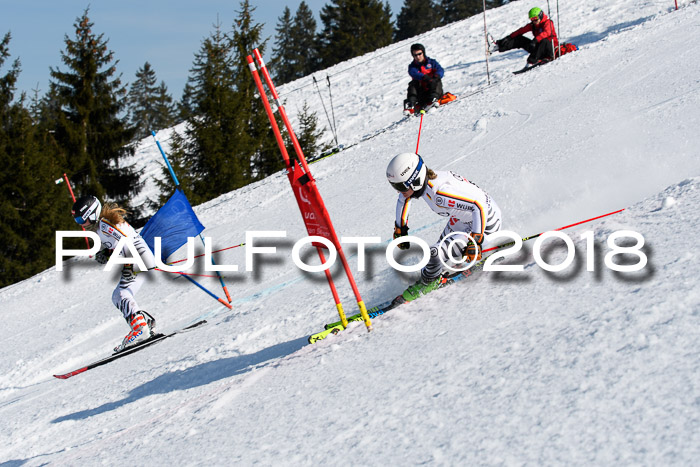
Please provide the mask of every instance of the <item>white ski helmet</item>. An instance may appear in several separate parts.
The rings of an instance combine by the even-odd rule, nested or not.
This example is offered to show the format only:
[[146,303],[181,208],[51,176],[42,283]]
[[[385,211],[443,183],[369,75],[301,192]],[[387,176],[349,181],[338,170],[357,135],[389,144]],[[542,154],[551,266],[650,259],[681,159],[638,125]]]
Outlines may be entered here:
[[96,224],[99,219],[101,214],[102,206],[99,200],[94,196],[88,195],[80,198],[75,202],[72,208],[72,214],[77,224],[84,225],[89,221],[91,225]]
[[386,177],[394,189],[401,192],[405,192],[411,189],[415,192],[420,192],[424,187],[427,180],[427,168],[423,160],[418,154],[412,153],[401,153],[394,157],[390,162],[386,170]]

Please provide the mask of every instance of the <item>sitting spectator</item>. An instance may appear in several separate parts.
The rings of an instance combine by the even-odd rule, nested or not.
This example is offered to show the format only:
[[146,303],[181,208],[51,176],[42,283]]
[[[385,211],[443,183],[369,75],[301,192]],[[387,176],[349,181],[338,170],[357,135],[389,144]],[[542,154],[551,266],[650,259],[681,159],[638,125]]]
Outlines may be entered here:
[[[558,46],[558,39],[553,22],[539,7],[535,7],[529,10],[529,16],[530,22],[526,25],[507,36],[497,41],[498,51],[501,52],[517,48],[523,49],[530,53],[530,55],[527,60],[527,66],[530,67],[555,59],[555,51]],[[529,32],[533,33],[534,39],[530,39],[522,35]]]
[[413,57],[413,61],[408,65],[408,72],[412,79],[408,86],[407,98],[404,102],[404,110],[411,112],[417,105],[426,110],[439,105],[438,99],[443,95],[443,89],[441,80],[444,75],[444,70],[435,59],[426,56],[424,45],[416,43],[411,46],[411,53]]

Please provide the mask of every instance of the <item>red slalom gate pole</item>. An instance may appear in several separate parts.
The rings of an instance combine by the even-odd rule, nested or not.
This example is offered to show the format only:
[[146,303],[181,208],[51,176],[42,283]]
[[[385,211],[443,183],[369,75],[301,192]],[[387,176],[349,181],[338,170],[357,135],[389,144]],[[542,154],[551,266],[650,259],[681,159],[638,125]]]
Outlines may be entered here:
[[[243,246],[245,245],[245,243],[241,243],[241,244],[228,247],[217,250],[215,250],[211,252],[212,254],[224,251]],[[177,260],[167,263],[168,265],[172,265],[183,262],[188,260],[190,258],[186,258],[178,260]],[[201,254],[193,257],[192,259],[200,258],[205,256],[205,254]]]
[[285,109],[281,103],[275,87],[271,80],[269,73],[258,50],[259,49],[254,49],[254,56],[260,68],[266,83],[270,91],[290,137],[293,146],[298,156],[306,174],[314,181],[304,156],[299,142],[292,128]]
[[[308,185],[308,191],[312,194],[315,207],[323,215],[323,220],[328,228],[327,234],[336,248],[356,299],[362,318],[369,332],[372,329],[371,322],[365,305],[351,271],[348,262],[334,228],[331,220],[306,161],[301,147],[292,127],[283,105],[281,103],[275,87],[258,49],[254,49],[254,55],[262,73],[268,88],[270,91],[289,135],[298,158],[304,168],[305,185]],[[344,327],[348,326],[344,313],[341,312],[342,305],[339,305],[339,311]],[[261,88],[261,97],[265,96],[262,101],[267,99]],[[327,277],[331,277],[327,268]],[[271,118],[271,124],[275,120]]]
[[64,179],[68,188],[70,194],[73,201],[75,202],[76,200],[75,196],[68,178],[66,173],[64,173],[63,176]]
[[[293,178],[293,168],[290,158],[270,104],[252,56],[247,56],[248,65],[257,87],[279,148],[286,165],[288,177],[294,191]],[[343,326],[347,328],[348,322],[329,268],[327,268],[324,272]],[[321,246],[315,243],[319,259],[323,265],[326,261]],[[299,158],[306,168],[305,173],[309,176],[310,182],[314,182],[302,153]],[[290,131],[290,137],[299,144],[293,132]]]
[[[572,224],[555,229],[553,231],[559,231],[563,230],[579,225],[622,212],[624,209],[619,210],[615,211],[592,218]],[[489,248],[482,251],[482,253],[503,248],[509,246],[514,245],[516,242],[509,242],[504,244]],[[546,232],[542,232],[522,239],[523,242],[536,238],[544,234]]]
[[292,169],[290,159],[285,145],[271,107],[266,94],[252,56],[248,54],[247,59],[248,65],[257,87],[266,112],[275,136],[279,148],[286,166],[288,174]]
[[422,128],[423,118],[425,114],[425,111],[421,109],[420,113],[421,113],[418,136],[417,140],[417,144],[416,148],[415,153],[418,154],[418,152],[420,140]]
[[[66,173],[64,173],[63,176],[64,179],[68,188],[69,192],[74,203],[76,202],[76,199],[69,180]],[[86,236],[85,238],[87,247],[90,248],[88,237]],[[81,230],[85,231],[85,228],[81,226]]]

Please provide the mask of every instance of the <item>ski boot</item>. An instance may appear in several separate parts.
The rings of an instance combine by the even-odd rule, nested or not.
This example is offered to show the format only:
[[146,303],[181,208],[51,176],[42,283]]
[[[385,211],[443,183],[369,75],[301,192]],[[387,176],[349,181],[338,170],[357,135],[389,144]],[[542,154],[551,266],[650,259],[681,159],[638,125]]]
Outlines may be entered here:
[[122,351],[139,343],[149,339],[154,334],[153,329],[155,326],[155,319],[149,314],[144,311],[138,311],[126,319],[132,329],[124,338],[121,344],[114,348],[114,352],[117,353]]
[[414,284],[410,286],[403,292],[401,296],[405,302],[409,302],[414,300],[431,292],[439,288],[442,282],[442,276],[438,276],[438,277],[426,283],[422,279],[418,281]]
[[431,99],[430,103],[427,104],[424,108],[426,112],[434,108],[436,108],[440,106],[439,98],[435,97]]
[[404,100],[404,115],[407,116],[414,114],[416,110],[416,102],[408,99]]

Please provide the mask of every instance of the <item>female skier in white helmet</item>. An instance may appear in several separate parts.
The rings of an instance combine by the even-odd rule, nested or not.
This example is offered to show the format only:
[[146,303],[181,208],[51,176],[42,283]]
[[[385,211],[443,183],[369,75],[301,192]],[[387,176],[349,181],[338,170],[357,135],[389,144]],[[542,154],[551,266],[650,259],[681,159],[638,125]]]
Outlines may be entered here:
[[[451,171],[434,171],[428,168],[421,157],[414,153],[400,153],[391,160],[386,171],[387,178],[392,187],[399,192],[396,209],[394,239],[408,234],[408,216],[412,200],[422,198],[435,213],[449,219],[438,241],[430,247],[430,261],[421,271],[421,279],[406,289],[402,295],[404,300],[411,301],[439,287],[445,266],[455,259],[463,259],[468,262],[481,260],[481,247],[485,235],[498,231],[501,226],[501,211],[493,199],[476,185],[463,177]],[[410,245],[402,242],[398,248],[408,249]]]
[[[126,211],[115,204],[106,203],[104,207],[95,196],[88,195],[80,198],[73,205],[72,214],[76,223],[89,230],[96,232],[100,237],[102,249],[95,255],[95,259],[102,264],[107,263],[121,237],[131,237],[136,250],[149,270],[155,268],[155,257],[143,239],[123,217]],[[150,337],[155,327],[155,319],[148,313],[140,309],[134,297],[145,279],[143,274],[137,274],[132,265],[128,264],[123,267],[119,282],[112,295],[112,302],[120,310],[131,330],[114,350],[118,352]],[[125,246],[121,251],[115,252],[123,256],[129,251]]]

